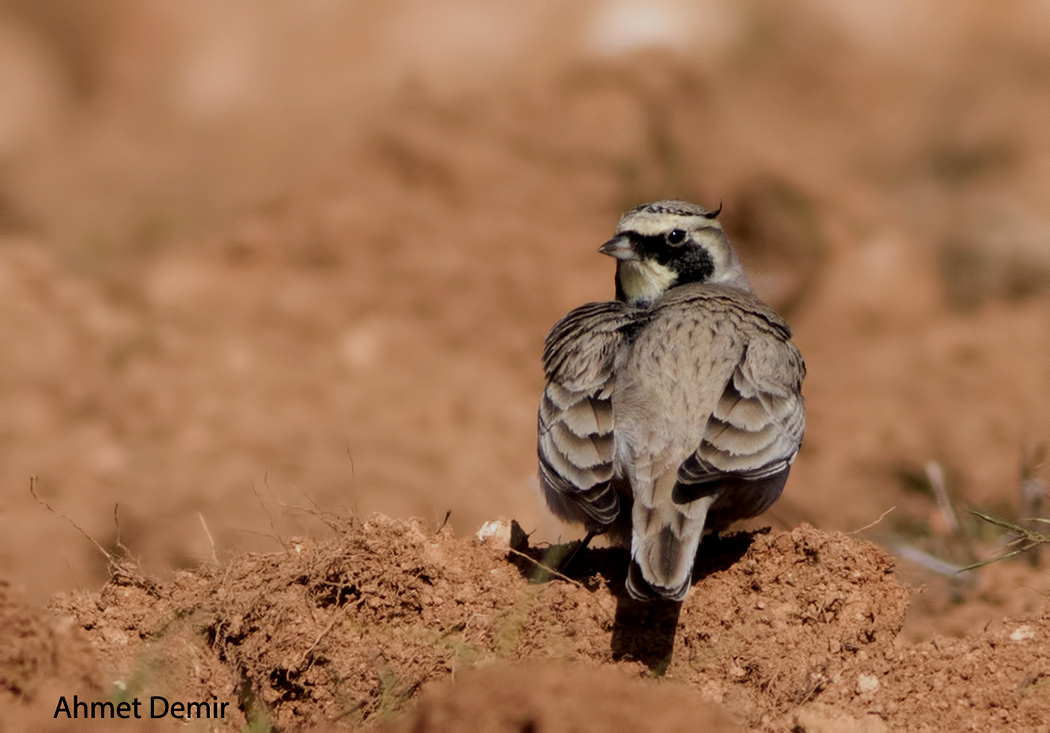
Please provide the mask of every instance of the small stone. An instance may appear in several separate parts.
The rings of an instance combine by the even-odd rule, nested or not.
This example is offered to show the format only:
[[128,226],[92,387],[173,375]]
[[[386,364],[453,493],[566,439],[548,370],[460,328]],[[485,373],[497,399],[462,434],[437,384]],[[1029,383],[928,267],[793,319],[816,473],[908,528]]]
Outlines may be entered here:
[[482,544],[503,550],[510,549],[520,552],[528,551],[528,536],[517,522],[500,517],[496,519],[485,522],[476,534],[476,539]]
[[1018,642],[1031,640],[1035,637],[1035,633],[1031,626],[1025,625],[1020,626],[1011,633],[1009,637],[1011,641]]
[[485,522],[477,532],[476,537],[480,543],[493,546],[499,548],[509,548],[511,537],[511,524],[509,520],[501,518]]
[[858,676],[857,687],[857,692],[860,694],[872,693],[880,687],[880,682],[874,675],[862,674]]

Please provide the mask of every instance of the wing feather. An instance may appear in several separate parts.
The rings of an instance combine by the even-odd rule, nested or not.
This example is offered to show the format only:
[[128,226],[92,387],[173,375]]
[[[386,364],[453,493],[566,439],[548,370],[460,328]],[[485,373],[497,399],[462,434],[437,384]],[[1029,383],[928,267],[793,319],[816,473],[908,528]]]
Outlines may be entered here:
[[741,359],[705,427],[703,440],[697,450],[679,467],[678,480],[684,484],[701,484],[720,481],[728,477],[749,480],[759,480],[779,473],[790,465],[800,448],[804,430],[804,404],[799,389],[806,370],[797,348],[777,331],[757,331],[749,342]]
[[611,484],[614,472],[614,425],[611,399],[617,358],[641,317],[641,312],[620,301],[587,304],[572,311],[554,326],[546,339],[543,360],[547,383],[540,403],[538,425],[538,448],[541,484],[551,509],[569,521],[583,521],[593,527],[606,526],[615,519],[619,511],[619,499]]

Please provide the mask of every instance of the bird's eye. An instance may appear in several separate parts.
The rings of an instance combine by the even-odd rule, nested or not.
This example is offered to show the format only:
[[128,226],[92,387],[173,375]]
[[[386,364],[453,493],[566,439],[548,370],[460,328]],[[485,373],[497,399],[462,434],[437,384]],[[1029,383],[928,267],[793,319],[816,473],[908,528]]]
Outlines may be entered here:
[[677,228],[670,231],[666,236],[667,241],[671,244],[677,245],[683,242],[686,236],[686,231]]

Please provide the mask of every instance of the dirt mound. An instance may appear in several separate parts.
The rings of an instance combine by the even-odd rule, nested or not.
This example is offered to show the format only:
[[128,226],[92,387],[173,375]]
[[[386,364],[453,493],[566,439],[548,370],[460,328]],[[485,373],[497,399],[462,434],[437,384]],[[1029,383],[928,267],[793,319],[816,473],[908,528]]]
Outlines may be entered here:
[[[622,592],[626,559],[622,550],[590,549],[574,562],[573,578],[551,578],[533,558],[565,548],[529,548],[509,561],[506,552],[423,525],[376,516],[363,523],[329,519],[339,537],[324,542],[289,540],[279,553],[238,555],[228,563],[180,573],[172,582],[160,584],[125,577],[96,593],[74,593],[56,600],[51,611],[74,619],[90,640],[109,679],[120,680],[127,698],[161,695],[174,699],[234,701],[231,725],[265,717],[283,729],[337,723],[355,726],[388,720],[414,699],[426,683],[445,681],[478,666],[523,661],[583,662],[592,666],[620,663],[628,676],[651,675],[650,668],[687,687],[695,699],[723,704],[741,724],[768,726],[839,685],[853,686],[858,663],[892,654],[894,637],[903,622],[907,591],[892,575],[887,557],[873,545],[809,528],[737,534],[705,541],[693,591],[683,606],[634,603]],[[508,709],[556,715],[564,696],[549,682],[505,703]],[[416,714],[437,724],[458,708],[458,694],[443,687]],[[625,683],[595,673],[590,684],[596,688]],[[679,695],[640,687],[637,695]],[[485,677],[467,677],[463,684],[476,684]]]
[[[678,730],[706,720],[714,730],[741,728],[770,730],[1033,729],[1050,714],[1043,689],[1050,615],[1009,623],[976,636],[908,646],[898,639],[910,591],[896,579],[889,557],[874,544],[804,526],[788,532],[766,529],[704,539],[693,588],[684,605],[634,602],[624,591],[626,552],[612,549],[588,549],[568,563],[568,576],[549,570],[572,546],[531,547],[520,533],[512,550],[454,536],[450,530],[376,515],[363,522],[324,515],[333,533],[331,540],[285,540],[279,552],[242,554],[159,583],[139,575],[126,563],[100,593],[76,592],[55,598],[46,624],[4,597],[3,657],[4,704],[23,719],[51,720],[57,695],[73,691],[102,700],[228,703],[224,716],[208,723],[228,730],[267,725],[286,730],[388,726],[390,730],[454,730],[468,724],[487,730],[596,730],[609,728]],[[46,696],[34,690],[45,676],[58,680]],[[113,689],[100,688],[97,679],[112,680]]]

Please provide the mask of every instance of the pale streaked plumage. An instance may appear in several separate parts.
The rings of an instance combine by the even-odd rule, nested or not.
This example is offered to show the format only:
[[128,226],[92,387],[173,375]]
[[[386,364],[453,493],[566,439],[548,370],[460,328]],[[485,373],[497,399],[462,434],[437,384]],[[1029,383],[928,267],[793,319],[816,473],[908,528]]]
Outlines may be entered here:
[[582,305],[557,323],[546,339],[543,362],[548,381],[540,405],[538,447],[541,483],[550,508],[562,518],[584,524],[590,533],[608,532],[613,541],[632,548],[628,588],[633,597],[682,599],[689,589],[694,558],[705,527],[717,532],[734,521],[760,514],[779,497],[802,438],[805,414],[800,389],[806,369],[785,322],[754,296],[738,259],[714,214],[686,202],[668,201],[641,206],[622,217],[615,236],[599,250],[617,258],[617,301]]

